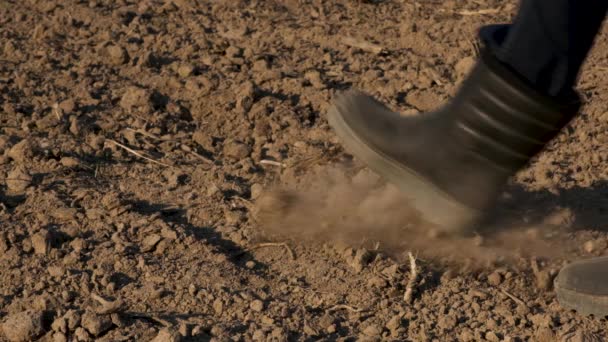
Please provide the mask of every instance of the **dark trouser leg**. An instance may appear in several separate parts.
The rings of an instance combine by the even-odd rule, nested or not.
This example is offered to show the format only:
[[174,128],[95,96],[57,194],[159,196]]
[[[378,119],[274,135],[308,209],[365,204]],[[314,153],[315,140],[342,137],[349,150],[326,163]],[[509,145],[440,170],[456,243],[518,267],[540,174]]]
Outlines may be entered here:
[[496,57],[540,92],[546,95],[557,96],[570,92],[576,81],[581,66],[591,47],[608,9],[608,0],[522,0],[519,12],[513,24],[509,25],[495,25],[483,27],[480,31],[480,36]]

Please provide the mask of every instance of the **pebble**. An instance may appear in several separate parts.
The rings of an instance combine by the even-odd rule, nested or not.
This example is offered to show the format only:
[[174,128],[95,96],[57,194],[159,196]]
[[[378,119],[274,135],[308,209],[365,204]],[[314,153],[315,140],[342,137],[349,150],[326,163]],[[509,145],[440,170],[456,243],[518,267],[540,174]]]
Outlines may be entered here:
[[375,337],[380,336],[382,332],[382,329],[376,325],[372,325],[374,324],[368,326],[363,330],[363,334],[367,335],[365,336]]
[[224,306],[222,300],[218,298],[214,301],[212,306],[217,315],[222,315]]
[[147,236],[146,236],[142,242],[142,252],[147,252],[152,251],[161,240],[162,236],[158,234],[152,234]]
[[238,141],[233,140],[226,143],[223,150],[225,155],[238,160],[243,159],[249,156],[251,152],[251,148],[247,145],[243,143]]
[[485,339],[492,342],[497,342],[501,340],[497,335],[497,334],[491,331],[490,331],[485,334]]
[[77,327],[74,332],[74,336],[76,341],[91,341],[91,338],[88,332],[82,327]]
[[33,178],[27,170],[22,166],[17,166],[7,174],[6,183],[8,190],[17,193],[23,193],[32,183]]
[[371,261],[372,257],[372,253],[367,250],[368,249],[362,248],[357,250],[354,256],[350,262],[349,263],[350,265],[357,273],[362,271],[365,266]]
[[48,254],[51,248],[50,237],[50,233],[46,230],[37,233],[31,237],[31,241],[33,249],[36,254]]
[[33,340],[44,332],[42,321],[42,312],[29,310],[14,314],[9,316],[2,325],[2,330],[5,336],[9,341],[14,342],[29,341]]
[[110,62],[115,65],[121,65],[127,62],[129,58],[127,51],[122,47],[117,45],[111,45],[107,47],[107,52],[109,56]]
[[587,253],[592,253],[598,251],[602,251],[606,249],[607,247],[607,241],[603,239],[593,239],[595,240],[590,240],[584,243],[583,248]]
[[497,272],[492,272],[487,278],[488,283],[493,286],[497,286],[501,284],[503,279],[501,274]]
[[111,328],[113,324],[109,315],[98,315],[92,312],[86,312],[82,317],[81,325],[93,336],[97,336],[107,331]]
[[394,316],[387,322],[386,327],[389,331],[393,332],[400,328],[402,324],[402,320],[403,316],[400,314],[398,314]]
[[322,79],[321,73],[319,71],[315,70],[311,70],[311,71],[306,72],[304,76],[307,81],[316,89],[324,89],[326,86]]
[[178,75],[183,78],[186,78],[190,76],[194,73],[195,68],[193,65],[189,64],[182,64],[177,70]]
[[119,103],[122,108],[126,110],[130,110],[134,108],[149,109],[150,104],[151,94],[148,90],[141,88],[132,86],[126,89]]
[[259,312],[263,311],[264,307],[264,303],[260,300],[255,300],[250,303],[250,308],[255,311]]
[[67,337],[64,333],[60,332],[55,332],[57,333],[53,334],[53,342],[66,342],[68,341]]
[[250,190],[252,199],[256,199],[261,195],[263,191],[263,186],[260,184],[256,183],[252,185]]
[[71,157],[62,157],[60,161],[60,162],[62,166],[71,168],[76,167],[80,165],[80,163],[78,160],[78,159]]
[[152,342],[178,342],[182,340],[182,336],[178,332],[171,328],[164,328],[160,330],[158,334],[155,338],[150,341]]
[[32,159],[34,154],[33,151],[33,147],[31,141],[27,139],[25,139],[14,145],[8,152],[7,156],[18,164],[22,164]]

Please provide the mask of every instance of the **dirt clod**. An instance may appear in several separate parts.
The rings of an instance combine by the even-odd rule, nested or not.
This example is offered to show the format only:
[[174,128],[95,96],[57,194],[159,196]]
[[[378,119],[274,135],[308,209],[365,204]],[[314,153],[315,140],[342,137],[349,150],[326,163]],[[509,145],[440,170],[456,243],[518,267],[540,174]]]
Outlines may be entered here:
[[88,311],[83,314],[81,322],[83,328],[85,328],[90,334],[94,336],[98,336],[103,333],[109,330],[113,325],[110,315],[99,315],[92,312]]
[[182,340],[181,335],[175,330],[171,328],[162,328],[158,333],[155,338],[150,341],[153,342],[178,342]]
[[501,284],[503,280],[503,276],[499,273],[498,272],[494,272],[490,274],[487,279],[489,284],[493,286],[497,286]]
[[251,302],[250,307],[253,310],[257,312],[262,312],[264,309],[264,303],[260,300],[255,300]]
[[33,249],[36,254],[46,254],[50,251],[51,247],[51,232],[44,230],[37,233],[31,237],[31,241]]
[[23,193],[32,183],[33,178],[27,170],[27,169],[22,166],[17,166],[7,174],[6,179],[6,183],[8,190],[14,193]]
[[33,340],[44,332],[43,325],[43,316],[42,312],[29,310],[10,315],[6,318],[2,324],[2,331],[7,339],[12,342],[24,342]]
[[107,49],[111,62],[116,65],[120,65],[125,63],[127,62],[129,57],[127,52],[123,47],[116,45],[111,45],[107,47]]
[[[602,28],[576,85],[585,100],[581,112],[568,127],[506,185],[487,226],[471,227],[477,236],[447,236],[427,223],[411,205],[410,194],[388,184],[349,153],[329,125],[327,112],[337,93],[355,87],[411,119],[448,102],[477,61],[480,47],[474,35],[481,25],[511,21],[516,13],[517,0],[415,1],[338,1],[63,0],[0,1],[0,312],[2,322],[25,310],[44,311],[42,341],[148,341],[176,330],[188,340],[242,340],[483,341],[497,337],[504,341],[534,341],[540,328],[553,329],[552,341],[607,340],[605,324],[562,308],[549,284],[562,266],[579,258],[606,255],[608,194],[607,27]],[[534,257],[539,262],[531,272],[527,261]],[[468,184],[454,178],[454,187]]]

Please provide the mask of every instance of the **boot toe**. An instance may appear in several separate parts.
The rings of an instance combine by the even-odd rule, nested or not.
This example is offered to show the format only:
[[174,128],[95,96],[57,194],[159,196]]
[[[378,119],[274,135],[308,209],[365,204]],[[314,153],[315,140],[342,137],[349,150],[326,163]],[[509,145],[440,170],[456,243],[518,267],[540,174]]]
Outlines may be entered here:
[[602,257],[574,262],[564,267],[556,278],[554,283],[558,300],[563,307],[574,310],[585,315],[592,315],[602,318],[608,315],[608,257]]

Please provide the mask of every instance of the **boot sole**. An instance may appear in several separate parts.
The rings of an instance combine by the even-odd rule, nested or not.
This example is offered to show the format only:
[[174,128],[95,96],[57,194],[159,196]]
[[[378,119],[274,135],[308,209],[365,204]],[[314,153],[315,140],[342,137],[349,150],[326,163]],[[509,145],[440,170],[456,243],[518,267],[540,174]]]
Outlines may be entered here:
[[608,316],[608,296],[596,296],[588,294],[584,294],[571,290],[559,287],[559,286],[556,282],[554,285],[559,304],[566,309],[575,310],[578,314],[586,316],[593,315],[595,318],[602,319]]
[[[391,183],[398,186],[413,207],[421,213],[424,220],[438,226],[439,229],[445,232],[462,232],[471,228],[472,223],[481,217],[481,212],[465,206],[450,197],[432,183],[409,168],[378,151],[363,141],[349,125],[344,118],[347,113],[349,106],[348,96],[363,96],[358,94],[350,95],[346,94],[338,97],[335,103],[328,112],[328,121],[348,151],[365,163],[368,167]],[[374,103],[372,103],[381,112],[387,110]]]

